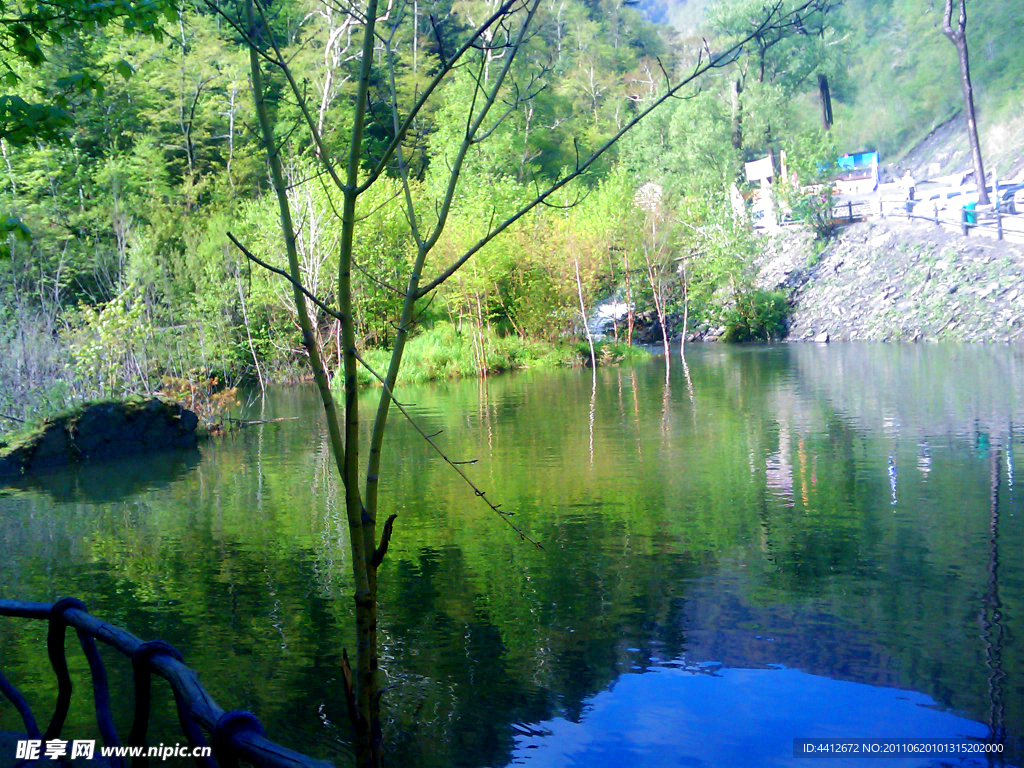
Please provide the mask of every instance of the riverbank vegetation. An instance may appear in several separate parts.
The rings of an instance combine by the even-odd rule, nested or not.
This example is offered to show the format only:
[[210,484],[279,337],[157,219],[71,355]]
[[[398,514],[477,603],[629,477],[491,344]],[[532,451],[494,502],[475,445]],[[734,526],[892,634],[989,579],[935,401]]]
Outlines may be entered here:
[[[87,399],[159,391],[166,379],[237,385],[308,376],[290,285],[250,262],[226,237],[228,231],[278,269],[285,266],[276,208],[251,104],[248,54],[237,31],[211,4],[196,2],[74,10],[50,38],[34,4],[17,6],[25,22],[3,21],[6,50],[0,198],[7,236],[0,264],[0,399],[0,431]],[[883,78],[865,63],[885,38],[879,25],[917,12],[865,1],[816,5],[799,30],[784,28],[763,35],[652,115],[597,161],[575,191],[562,191],[521,219],[418,306],[404,376],[416,380],[588,361],[587,322],[599,302],[611,296],[635,310],[606,329],[611,341],[631,347],[642,330],[649,343],[699,327],[725,327],[730,338],[777,336],[782,326],[748,334],[742,308],[765,304],[753,291],[751,266],[761,247],[748,219],[743,161],[786,149],[794,172],[812,173],[847,140],[901,147],[910,137],[864,117],[864,105]],[[656,23],[660,9],[601,0],[544,0],[537,9],[536,35],[525,45],[512,74],[520,93],[485,143],[473,146],[445,228],[424,268],[445,263],[608,139],[656,98],[666,83],[711,49],[723,50],[749,32],[763,8],[750,0],[712,3],[704,16],[673,26]],[[315,125],[330,152],[347,143],[352,120],[361,20],[330,1],[287,0],[269,18],[282,53],[302,71]],[[378,362],[393,343],[403,287],[395,282],[413,264],[400,176],[387,174],[358,199],[352,306],[357,341]],[[294,138],[302,115],[284,80],[273,75],[266,98],[285,150],[282,168],[295,221],[297,253],[308,290],[329,306],[335,299],[342,193],[326,179],[312,142]],[[424,107],[403,144],[410,194],[417,202],[438,197],[462,136],[462,118],[476,93],[471,73],[457,69]],[[406,101],[421,93],[489,5],[438,0],[405,10],[412,16],[393,41],[395,94]],[[942,66],[912,69],[925,81],[930,124],[956,108],[956,60],[939,32],[907,50]],[[982,97],[1017,28],[982,2],[972,33],[986,52],[977,64]],[[330,376],[341,366],[339,322],[311,305],[312,330]],[[367,126],[365,165],[385,150],[394,130],[382,112]],[[390,88],[382,43],[369,89],[370,107],[382,108]],[[827,236],[816,200],[793,198],[790,208]],[[1005,96],[1011,80],[1001,76],[994,89]],[[825,132],[835,100],[836,130]]]

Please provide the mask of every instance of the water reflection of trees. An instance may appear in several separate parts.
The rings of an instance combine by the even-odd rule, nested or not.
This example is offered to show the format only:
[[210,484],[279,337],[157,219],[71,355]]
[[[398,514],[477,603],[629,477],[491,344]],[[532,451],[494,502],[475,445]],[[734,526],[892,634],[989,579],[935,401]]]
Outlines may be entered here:
[[[545,549],[523,546],[443,470],[406,425],[397,425],[385,449],[391,497],[400,515],[381,612],[387,714],[396,764],[500,765],[510,757],[516,724],[580,715],[587,699],[626,671],[667,659],[714,660],[737,666],[782,663],[842,679],[915,688],[974,717],[1007,723],[1019,722],[1021,653],[1007,628],[1020,614],[1020,596],[993,592],[991,584],[1022,575],[1019,552],[994,568],[990,463],[962,438],[958,421],[928,422],[932,410],[901,405],[878,407],[829,378],[858,368],[841,354],[831,375],[798,352],[712,350],[689,352],[686,367],[675,366],[667,389],[662,366],[601,370],[554,375],[523,375],[406,391],[418,416],[457,458],[479,458],[472,475]],[[83,596],[94,611],[146,637],[164,637],[179,645],[215,696],[254,709],[282,741],[343,759],[346,727],[338,672],[341,647],[350,643],[349,572],[328,452],[299,421],[245,432],[205,450],[203,461],[171,484],[116,501],[56,503],[32,492],[0,502],[0,542],[15,557],[0,565],[0,575],[20,597],[51,598],[58,592]],[[0,643],[40,696],[49,697],[43,642],[2,625]],[[277,392],[266,410],[273,415],[316,414],[304,393]],[[892,508],[886,465],[891,451],[901,468],[899,504]],[[931,470],[914,473],[920,434],[929,436]],[[1020,515],[997,520],[1000,536],[1020,536]],[[873,376],[895,387],[894,372],[852,378],[851,388],[864,387]],[[894,437],[884,425],[894,411],[901,431]],[[90,714],[83,710],[77,724],[88,729]],[[990,626],[979,634],[979,608]]]

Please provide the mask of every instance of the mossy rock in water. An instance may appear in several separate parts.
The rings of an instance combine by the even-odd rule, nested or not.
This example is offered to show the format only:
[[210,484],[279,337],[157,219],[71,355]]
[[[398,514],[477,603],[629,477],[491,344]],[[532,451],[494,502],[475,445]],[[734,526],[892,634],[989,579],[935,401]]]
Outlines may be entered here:
[[172,401],[161,398],[133,397],[122,401],[104,401],[87,404],[8,437],[0,446],[0,480],[13,479],[33,471],[96,459],[130,456],[170,448],[196,447],[198,418],[195,413]]

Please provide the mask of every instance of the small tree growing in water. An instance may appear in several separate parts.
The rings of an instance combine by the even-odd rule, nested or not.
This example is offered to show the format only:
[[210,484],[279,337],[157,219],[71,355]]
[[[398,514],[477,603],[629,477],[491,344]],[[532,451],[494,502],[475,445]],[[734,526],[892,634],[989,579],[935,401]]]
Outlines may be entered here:
[[[400,103],[395,61],[400,30],[417,22],[410,2],[392,0],[382,9],[379,0],[367,0],[364,8],[337,6],[347,18],[362,26],[360,51],[355,55],[356,89],[347,148],[342,158],[332,156],[318,111],[308,101],[303,79],[294,74],[273,33],[274,19],[263,0],[245,0],[240,16],[210,0],[209,5],[232,25],[248,47],[254,107],[278,205],[288,269],[274,267],[228,233],[229,238],[252,261],[290,281],[302,340],[323,406],[334,460],[343,486],[354,580],[356,641],[354,669],[345,653],[342,669],[358,767],[382,765],[383,759],[377,631],[377,574],[387,552],[396,515],[390,514],[380,526],[379,474],[386,427],[392,404],[409,418],[406,408],[393,396],[405,347],[418,307],[496,237],[540,205],[554,205],[562,189],[591,170],[596,162],[639,122],[709,70],[732,62],[744,46],[773,28],[792,24],[824,0],[810,0],[783,8],[780,2],[766,5],[761,20],[727,49],[714,55],[702,54],[687,74],[666,82],[659,96],[649,101],[589,155],[580,154],[574,165],[499,220],[491,221],[480,238],[427,276],[428,259],[441,237],[458,194],[467,160],[515,110],[529,103],[543,86],[544,66],[523,73],[512,66],[535,31],[540,0],[499,0],[455,51],[443,51],[435,72],[406,104]],[[399,180],[414,257],[403,287],[387,286],[402,299],[393,348],[387,370],[372,370],[357,348],[353,309],[354,236],[358,225],[357,200],[390,174]],[[341,194],[339,260],[335,301],[330,306],[307,288],[296,245],[297,235],[281,156],[289,138],[280,136],[266,98],[272,88],[282,88],[294,102],[300,123],[314,149],[323,182],[335,185]],[[456,70],[470,73],[470,94],[438,197],[426,200],[411,179],[405,148],[424,128],[425,105],[444,83],[457,75]],[[310,317],[309,302],[340,322],[344,407],[336,405]],[[357,404],[358,366],[365,366],[382,386],[368,439],[362,434]],[[524,539],[533,541],[471,481],[459,463],[450,460],[429,434],[420,433],[483,502]],[[369,128],[388,132],[379,156],[367,159],[364,139]],[[371,105],[370,82],[384,89],[385,98]],[[388,283],[383,275],[370,275],[376,282]],[[362,451],[368,453],[365,468],[360,464]],[[278,77],[271,85],[264,70]]]

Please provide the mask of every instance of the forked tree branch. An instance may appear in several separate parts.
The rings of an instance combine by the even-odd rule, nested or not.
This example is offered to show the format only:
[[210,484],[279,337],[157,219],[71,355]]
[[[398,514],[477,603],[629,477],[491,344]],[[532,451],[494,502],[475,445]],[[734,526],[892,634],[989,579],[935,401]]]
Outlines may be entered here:
[[421,427],[411,415],[403,404],[397,400],[384,378],[373,369],[361,356],[357,354],[357,359],[363,366],[369,372],[379,381],[391,400],[407,420],[428,444],[440,455],[442,459],[458,473],[474,492],[484,503],[515,531],[521,538],[539,548],[543,549],[542,545],[528,535],[518,526],[510,520],[510,513],[504,512],[487,498],[486,492],[481,490],[469,477],[463,470],[460,465],[476,462],[469,462],[452,460],[432,439],[437,435],[430,435]]
[[[712,57],[705,62],[702,57],[689,75],[665,92],[627,123],[584,161],[577,164],[574,170],[552,184],[544,191],[488,232],[432,281],[419,289],[418,296],[422,297],[443,284],[453,275],[474,255],[498,235],[562,188],[585,173],[591,166],[626,134],[648,115],[692,82],[710,70],[731,63],[733,55],[768,29],[774,28],[772,21],[781,6],[781,0],[777,0],[760,26],[755,30],[723,52]],[[812,7],[816,7],[820,0],[807,0],[802,4],[788,13],[782,18],[791,18]]]
[[262,260],[253,254],[229,231],[225,234],[229,239],[247,259],[268,271],[283,277],[291,283],[294,288],[300,291],[323,311],[332,317],[343,322],[342,316],[326,305],[288,272],[273,266]]
[[[474,121],[472,108],[469,115],[470,123],[459,149],[455,164],[450,169],[451,174],[444,201],[437,213],[437,222],[430,236],[418,242],[416,257],[408,281],[407,296],[404,300],[393,349],[386,376],[381,379],[384,389],[379,399],[370,437],[365,489],[365,503],[368,516],[371,521],[375,519],[379,486],[379,470],[384,436],[393,390],[396,384],[405,346],[414,316],[415,303],[419,295],[418,288],[426,258],[443,230],[454,194],[464,157],[498,95],[511,66],[514,48],[497,77],[493,89],[488,93],[484,105]],[[534,0],[530,8],[517,37],[517,46],[521,43],[540,1]]]
[[434,91],[457,64],[464,54],[474,47],[475,41],[495,23],[505,17],[518,2],[522,4],[523,0],[505,0],[470,36],[456,52],[442,64],[441,68],[416,101],[388,144],[378,162],[358,189],[359,193],[373,184],[386,168],[389,161],[419,113],[425,105]]
[[[336,465],[344,482],[345,478],[343,470],[348,462],[347,445],[341,434],[336,408],[306,305],[307,292],[301,290],[301,273],[296,245],[295,233],[280,156],[275,144],[273,124],[264,100],[265,88],[259,53],[256,47],[249,45],[249,54],[252,91],[263,145],[268,157],[273,185],[278,204],[280,223],[289,265],[288,269],[304,344],[325,412],[329,436]],[[255,43],[257,31],[252,0],[248,0],[245,5],[247,32]],[[368,593],[369,586],[365,568],[355,570],[356,592]],[[363,563],[365,559],[362,536],[354,536],[352,542],[353,554]],[[348,520],[350,531],[358,531],[362,522],[359,514],[353,516],[349,510]],[[350,325],[342,319],[343,327]]]
[[[405,162],[401,141],[396,146],[399,174],[405,199],[406,215],[409,225],[411,235],[418,249],[424,245],[420,234],[413,200],[409,182],[408,168]],[[387,58],[388,79],[390,90],[393,127],[396,135],[400,129],[400,119],[398,105],[394,58],[391,42],[397,32],[401,15],[398,15],[386,48]]]

